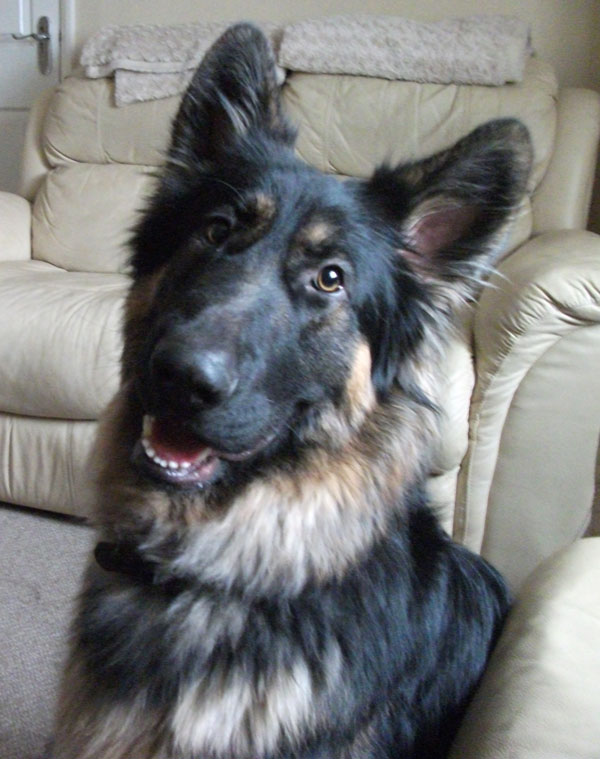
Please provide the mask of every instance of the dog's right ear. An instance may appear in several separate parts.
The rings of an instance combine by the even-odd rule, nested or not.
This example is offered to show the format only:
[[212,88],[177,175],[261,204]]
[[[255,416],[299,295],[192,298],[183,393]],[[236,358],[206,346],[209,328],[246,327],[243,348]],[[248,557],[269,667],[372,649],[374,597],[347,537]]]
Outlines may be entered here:
[[203,164],[220,159],[232,146],[254,130],[265,131],[275,138],[292,145],[295,135],[282,113],[274,55],[270,44],[262,32],[252,24],[242,23],[230,27],[210,48],[195,73],[183,98],[173,125],[169,155],[173,165]]

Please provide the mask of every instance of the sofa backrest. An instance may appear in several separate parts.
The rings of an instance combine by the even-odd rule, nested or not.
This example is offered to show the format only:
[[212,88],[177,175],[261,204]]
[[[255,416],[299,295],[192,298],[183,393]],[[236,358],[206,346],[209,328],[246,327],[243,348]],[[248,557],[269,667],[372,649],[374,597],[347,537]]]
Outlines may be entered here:
[[[533,57],[521,83],[497,87],[423,84],[344,75],[290,74],[283,89],[284,102],[291,119],[299,125],[298,153],[304,160],[328,173],[365,177],[381,162],[400,162],[419,158],[446,147],[489,118],[516,116],[528,126],[533,138],[536,159],[529,192],[505,249],[511,249],[530,236],[533,222],[531,198],[542,181],[553,155],[556,123],[557,82],[549,66]],[[33,210],[33,256],[68,270],[101,272],[125,270],[127,263],[127,239],[154,181],[153,174],[161,163],[179,98],[173,98],[115,107],[112,79],[66,78],[50,99],[36,149],[47,169],[35,196]]]

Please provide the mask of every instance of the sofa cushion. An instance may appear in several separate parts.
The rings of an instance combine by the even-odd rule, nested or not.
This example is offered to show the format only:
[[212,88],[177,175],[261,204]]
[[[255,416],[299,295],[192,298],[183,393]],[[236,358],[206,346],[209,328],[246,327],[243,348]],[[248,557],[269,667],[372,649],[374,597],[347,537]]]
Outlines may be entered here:
[[361,177],[369,176],[375,166],[387,162],[392,164],[421,158],[448,147],[477,126],[492,118],[519,117],[530,130],[535,148],[535,161],[531,187],[535,188],[547,169],[552,153],[556,123],[557,82],[550,68],[538,59],[531,59],[522,83],[499,87],[429,84],[393,81],[359,76],[295,74],[288,78],[284,91],[286,109],[293,121],[299,125],[298,151],[305,160],[323,171]]
[[[371,77],[292,73],[283,88],[283,99],[288,114],[299,127],[298,151],[306,161],[324,171],[351,176],[367,176],[379,163],[412,160],[445,148],[486,120],[508,116],[521,118],[531,131],[535,147],[534,188],[538,184],[548,167],[554,142],[558,85],[551,67],[534,57],[528,64],[523,82],[500,87],[428,84],[387,80]],[[85,80],[70,77],[60,85],[51,101],[44,125],[44,153],[51,167],[77,162],[101,164],[116,163],[156,166],[161,164],[179,99],[174,97],[116,108],[112,79]]]
[[133,104],[118,109],[114,102],[114,80],[105,78],[95,80],[74,78],[66,78],[58,87],[49,105],[44,124],[43,146],[46,159],[52,167],[70,164],[74,162],[98,164],[115,163],[155,166],[160,165],[163,159],[163,153],[168,143],[171,123],[180,100],[175,97]]
[[[423,84],[366,77],[291,73],[283,89],[284,104],[293,121],[299,125],[298,153],[309,163],[329,173],[366,177],[379,163],[408,161],[445,148],[487,119],[509,116],[520,117],[530,129],[535,147],[535,165],[530,189],[535,189],[547,169],[554,142],[557,83],[549,67],[533,58],[521,83],[499,87]],[[34,208],[34,256],[72,271],[122,271],[126,260],[123,230],[130,227],[150,188],[149,167],[160,166],[168,141],[170,124],[180,101],[175,97],[116,108],[112,79],[86,80],[71,78],[63,81],[50,103],[44,126],[44,154],[51,168]],[[528,199],[519,213],[519,222],[503,245],[503,251],[511,250],[531,235],[531,206]]]
[[27,417],[0,412],[0,501],[84,517],[90,517],[95,493],[95,471],[90,458],[97,426],[96,422]]
[[129,254],[127,244],[145,197],[150,193],[152,181],[149,170],[141,166],[111,163],[107,164],[74,163],[58,167],[49,173],[34,201],[32,219],[33,257],[70,271],[97,272],[122,272],[126,270]]
[[[551,69],[541,61],[532,58],[522,83],[501,87],[445,85],[390,81],[357,76],[294,74],[288,80],[283,92],[287,111],[299,126],[298,151],[302,158],[323,171],[350,176],[366,177],[381,163],[397,163],[419,159],[448,147],[481,123],[494,118],[517,117],[525,123],[532,135],[535,157],[529,192],[535,191],[547,169],[553,152],[556,122],[557,81]],[[531,201],[527,197],[520,210],[516,223],[498,253],[506,253],[529,238],[532,227]]]
[[0,409],[8,414],[66,419],[94,420],[118,387],[118,365],[121,348],[121,315],[123,298],[128,284],[128,278],[119,274],[70,273],[40,261],[0,262],[0,343],[3,347],[3,357],[0,363]]
[[468,710],[449,756],[453,759],[590,759],[599,756],[600,726],[598,711],[600,700],[600,538],[581,540],[543,563],[526,582],[509,617],[482,681]]

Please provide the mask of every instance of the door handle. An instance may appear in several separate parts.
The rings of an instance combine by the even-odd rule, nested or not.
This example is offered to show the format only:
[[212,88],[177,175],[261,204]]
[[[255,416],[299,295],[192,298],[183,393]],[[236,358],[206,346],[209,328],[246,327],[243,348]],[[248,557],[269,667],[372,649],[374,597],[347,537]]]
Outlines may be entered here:
[[15,40],[19,40],[32,39],[37,42],[43,42],[51,39],[49,34],[32,33],[30,34],[14,34],[14,33],[10,36]]
[[11,34],[10,37],[14,40],[21,41],[30,39],[36,42],[38,47],[37,54],[39,71],[44,75],[50,74],[52,70],[52,63],[50,43],[51,39],[50,30],[50,22],[48,16],[43,16],[38,19],[36,28],[36,32],[29,34]]

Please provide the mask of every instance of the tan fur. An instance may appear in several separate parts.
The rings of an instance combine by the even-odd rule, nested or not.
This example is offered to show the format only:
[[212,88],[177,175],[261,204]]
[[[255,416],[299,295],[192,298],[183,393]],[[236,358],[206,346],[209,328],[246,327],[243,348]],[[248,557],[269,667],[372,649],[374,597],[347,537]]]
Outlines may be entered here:
[[255,685],[243,675],[229,672],[194,685],[182,693],[172,716],[171,725],[177,748],[194,754],[219,753],[229,755],[253,755],[273,752],[283,736],[293,740],[319,720],[314,705],[319,703],[321,690],[330,690],[341,685],[341,666],[340,653],[337,648],[325,656],[323,685],[314,682],[305,661],[299,659],[289,667],[277,669],[274,676]]
[[[372,543],[385,528],[387,510],[398,500],[404,486],[414,481],[437,429],[435,413],[398,395],[397,401],[383,408],[377,404],[369,377],[370,355],[365,342],[357,347],[342,409],[325,408],[314,434],[321,444],[309,450],[293,472],[285,470],[255,480],[224,509],[216,513],[206,505],[204,493],[169,496],[138,475],[129,463],[129,454],[141,432],[139,412],[129,407],[127,386],[118,394],[102,420],[97,450],[101,499],[97,516],[111,534],[145,531],[148,535],[145,546],[160,555],[160,546],[170,535],[184,534],[181,552],[173,565],[183,573],[198,573],[207,580],[228,584],[239,580],[251,588],[271,588],[282,583],[291,590],[300,588],[311,575],[321,579],[342,574]],[[435,375],[427,376],[427,365],[421,368],[422,379],[434,395]]]
[[73,652],[61,684],[59,703],[53,749],[53,756],[62,759],[132,759],[137,756],[146,759],[171,759],[172,754],[168,751],[161,716],[147,708],[143,692],[126,704],[103,700],[99,703],[90,687],[77,652]]
[[186,498],[180,502],[169,497],[164,491],[157,489],[146,479],[140,476],[130,463],[131,452],[141,434],[141,414],[139,410],[131,407],[129,400],[129,387],[127,382],[112,400],[101,417],[91,464],[96,471],[97,490],[96,507],[93,517],[97,524],[103,526],[109,536],[117,537],[142,531],[160,526],[169,525],[170,530],[179,530],[190,519],[197,521],[199,514],[196,504],[192,504],[193,516],[188,513]]
[[347,415],[352,425],[357,428],[363,421],[367,413],[373,409],[376,402],[375,393],[371,379],[372,359],[370,349],[366,341],[361,341],[356,349],[351,371],[346,387]]
[[[375,406],[352,443],[337,451],[314,450],[295,471],[255,482],[220,515],[209,514],[201,496],[179,503],[136,482],[125,461],[120,463],[115,480],[104,470],[105,515],[114,530],[135,529],[140,522],[152,526],[151,538],[157,541],[186,525],[187,534],[174,570],[198,572],[206,579],[222,583],[245,582],[248,591],[284,586],[293,594],[310,577],[325,578],[341,574],[385,531],[386,515],[403,483],[415,476],[414,465],[432,429],[426,417],[400,400],[395,412],[403,419],[400,427],[385,418],[394,434],[378,440],[381,409]],[[56,756],[62,759],[171,759],[175,748],[187,756],[215,751],[247,756],[271,750],[283,736],[291,738],[311,728],[328,689],[342,690],[336,652],[331,650],[326,658],[326,683],[321,694],[301,660],[291,670],[279,669],[257,689],[234,670],[184,688],[172,712],[149,712],[142,694],[124,710],[117,704],[94,702],[94,694],[85,692],[85,681],[75,666],[63,689],[61,723],[66,726],[64,735],[59,732]],[[183,646],[202,629],[208,646],[222,634],[213,624],[226,625],[230,635],[241,634],[245,624],[244,613],[233,604],[214,619],[204,600],[194,603],[185,616],[187,628],[180,631]],[[119,397],[113,405],[113,423],[121,417],[122,401]]]
[[298,242],[301,246],[305,245],[317,247],[322,244],[335,235],[335,227],[330,223],[324,220],[315,220],[301,230],[298,235]]
[[[327,454],[315,454],[293,475],[282,474],[253,482],[241,496],[234,500],[222,516],[204,522],[196,528],[189,528],[184,548],[174,565],[182,571],[199,571],[207,579],[224,585],[241,581],[250,592],[285,587],[292,593],[299,591],[311,576],[321,579],[340,574],[368,547],[384,527],[383,509],[372,489],[365,490],[365,478],[361,472],[360,454],[352,459],[340,457],[333,462]],[[370,496],[376,499],[372,504],[368,502]]]
[[265,222],[263,223],[271,222],[276,212],[276,205],[274,199],[270,196],[266,195],[265,193],[259,192],[254,196],[254,210],[259,220]]
[[[435,433],[436,421],[434,413],[400,403],[397,408],[398,424],[386,417],[385,423],[390,429],[383,446],[378,417],[382,411],[377,409],[365,423],[363,431],[353,442],[338,450],[316,449],[306,456],[294,472],[284,472],[254,481],[221,515],[209,517],[199,501],[195,506],[197,515],[204,515],[194,524],[189,522],[182,550],[174,565],[178,571],[198,573],[207,580],[226,585],[241,582],[251,592],[286,587],[291,593],[298,592],[311,576],[322,580],[342,575],[349,565],[357,560],[385,530],[387,513],[397,502],[403,487],[412,482],[420,470],[423,452]],[[169,528],[163,524],[162,529],[157,527],[148,545],[161,542]]]

